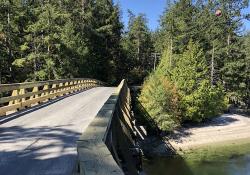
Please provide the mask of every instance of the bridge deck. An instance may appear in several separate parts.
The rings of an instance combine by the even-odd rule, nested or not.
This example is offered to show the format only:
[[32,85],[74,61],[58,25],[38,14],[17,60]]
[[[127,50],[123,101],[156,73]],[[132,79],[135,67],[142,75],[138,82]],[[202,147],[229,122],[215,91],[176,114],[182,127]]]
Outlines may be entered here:
[[114,92],[114,88],[98,87],[86,91],[63,99],[40,109],[6,122],[2,122],[0,117],[0,175],[6,175],[69,175],[72,171],[76,162],[76,141],[80,135],[92,120],[109,96]]

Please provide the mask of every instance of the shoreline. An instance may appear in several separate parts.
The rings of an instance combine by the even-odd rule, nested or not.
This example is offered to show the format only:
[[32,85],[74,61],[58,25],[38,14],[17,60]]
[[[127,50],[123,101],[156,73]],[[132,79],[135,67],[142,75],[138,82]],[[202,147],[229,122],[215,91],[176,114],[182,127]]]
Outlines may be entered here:
[[243,116],[235,114],[225,114],[221,116],[214,118],[210,122],[200,125],[191,126],[174,131],[174,133],[170,135],[168,139],[168,143],[177,151],[175,152],[182,154],[186,152],[191,151],[195,149],[210,148],[222,147],[235,146],[243,144],[250,144],[250,118]]

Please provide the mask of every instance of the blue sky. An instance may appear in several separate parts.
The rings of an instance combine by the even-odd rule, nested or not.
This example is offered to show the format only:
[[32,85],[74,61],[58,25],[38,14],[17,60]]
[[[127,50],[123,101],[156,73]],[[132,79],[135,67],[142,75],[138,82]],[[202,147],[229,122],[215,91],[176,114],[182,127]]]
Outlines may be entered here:
[[[114,2],[119,4],[122,10],[122,19],[126,26],[128,22],[128,17],[127,10],[130,9],[134,14],[145,13],[147,17],[148,21],[149,28],[152,30],[154,30],[159,26],[159,22],[160,16],[163,12],[166,6],[166,0],[114,0]],[[244,27],[246,30],[250,30],[250,21],[244,21]],[[250,14],[250,6],[249,8],[244,11],[245,12],[249,12]]]

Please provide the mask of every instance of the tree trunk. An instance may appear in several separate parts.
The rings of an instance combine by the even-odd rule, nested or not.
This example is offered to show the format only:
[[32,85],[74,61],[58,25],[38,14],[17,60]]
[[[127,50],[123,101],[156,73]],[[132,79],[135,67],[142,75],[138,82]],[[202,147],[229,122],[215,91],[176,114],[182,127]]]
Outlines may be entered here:
[[171,68],[172,66],[172,61],[173,47],[173,40],[171,36],[170,43],[170,55],[169,62]]
[[229,49],[231,42],[231,36],[229,32],[227,39],[227,55],[229,55],[230,51],[230,47]]
[[213,44],[212,52],[211,65],[211,85],[213,85],[214,81],[214,58],[215,50],[214,41]]
[[[35,81],[37,77],[36,78],[37,66],[36,58],[34,58],[33,63],[33,75],[35,75],[34,78]],[[35,35],[36,35],[35,33],[33,37],[32,35],[33,39],[34,47],[34,52],[36,56],[37,54],[37,48],[35,40]]]
[[2,67],[0,67],[0,84],[2,84]]
[[11,36],[10,32],[11,33],[10,29],[11,31],[10,26],[10,19],[11,21],[10,16],[10,3],[8,7],[7,22],[7,33],[6,37],[7,35],[6,42],[7,40],[8,54],[8,61],[9,69],[11,77],[12,77],[11,73],[12,74],[11,64],[12,62],[12,52],[11,45],[11,41],[10,36]]
[[82,9],[84,13],[86,8],[86,7],[88,3],[88,0],[82,0]]
[[138,62],[140,59],[140,39],[138,39],[138,46],[137,50],[138,54]]
[[156,69],[156,63],[157,57],[157,53],[154,53],[154,72]]

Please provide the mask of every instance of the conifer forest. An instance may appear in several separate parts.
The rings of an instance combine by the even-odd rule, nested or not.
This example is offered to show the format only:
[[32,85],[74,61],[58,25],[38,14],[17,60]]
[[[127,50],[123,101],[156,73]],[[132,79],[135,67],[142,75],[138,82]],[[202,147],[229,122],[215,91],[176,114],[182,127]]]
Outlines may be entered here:
[[139,101],[161,129],[167,131],[171,131],[186,121],[201,122],[231,109],[241,109],[249,112],[250,104],[250,34],[243,27],[243,20],[250,20],[250,15],[242,11],[249,6],[249,0],[197,0],[193,1],[187,0],[167,1],[165,9],[159,19],[160,23],[156,31],[149,30],[147,16],[143,14],[135,14],[129,10],[129,20],[127,27],[121,20],[122,11],[119,5],[111,0],[0,0],[0,84],[72,78],[94,78],[116,86],[122,79],[127,79],[130,86],[135,85],[142,86],[141,92],[138,97]]

